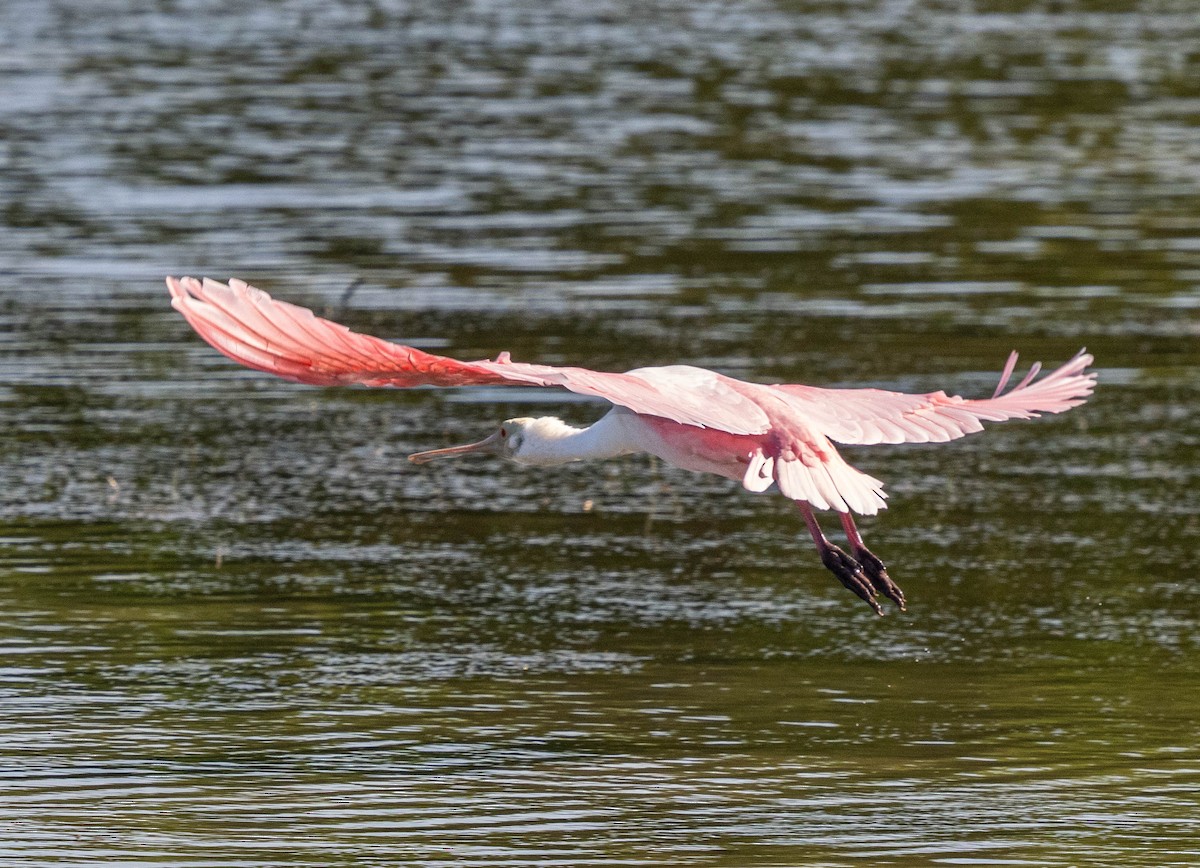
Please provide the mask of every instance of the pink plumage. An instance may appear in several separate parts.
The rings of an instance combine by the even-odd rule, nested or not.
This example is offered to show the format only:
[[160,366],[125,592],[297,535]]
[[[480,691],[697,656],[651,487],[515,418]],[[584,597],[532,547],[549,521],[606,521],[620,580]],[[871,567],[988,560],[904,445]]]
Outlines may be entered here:
[[[826,389],[802,385],[749,383],[689,365],[644,368],[618,373],[513,362],[505,352],[493,360],[464,362],[355,332],[236,280],[222,282],[167,278],[173,305],[201,336],[220,352],[243,365],[305,384],[408,387],[491,385],[553,386],[608,400],[615,409],[588,429],[575,429],[553,419],[507,421],[495,435],[476,445],[419,453],[414,461],[478,451],[496,452],[522,464],[543,465],[645,451],[686,469],[716,473],[739,481],[750,491],[764,491],[773,485],[799,506],[826,566],[849,588],[882,613],[875,596],[880,592],[904,608],[904,597],[879,560],[865,548],[849,513],[873,514],[885,506],[881,482],[849,465],[832,445],[948,441],[982,430],[982,423],[1062,412],[1083,403],[1095,386],[1095,374],[1084,372],[1094,359],[1084,351],[1038,381],[1039,364],[1014,388],[1004,393],[1018,354],[1011,353],[992,398],[967,399],[938,392],[914,395],[875,389]],[[812,508],[839,511],[854,557],[828,542],[813,517]]]

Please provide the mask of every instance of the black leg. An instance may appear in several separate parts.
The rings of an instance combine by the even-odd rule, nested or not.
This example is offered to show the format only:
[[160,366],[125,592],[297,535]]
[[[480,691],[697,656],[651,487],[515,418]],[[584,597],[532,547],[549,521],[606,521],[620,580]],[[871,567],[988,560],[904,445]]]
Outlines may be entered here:
[[842,584],[870,605],[878,615],[883,615],[883,611],[876,599],[876,587],[858,561],[846,554],[843,550],[829,542],[822,531],[811,508],[806,502],[796,501],[816,546],[823,563],[839,580]]
[[903,592],[888,575],[885,564],[867,548],[849,512],[840,514],[842,524],[855,558],[875,590],[894,602],[901,611],[906,611],[906,600]]

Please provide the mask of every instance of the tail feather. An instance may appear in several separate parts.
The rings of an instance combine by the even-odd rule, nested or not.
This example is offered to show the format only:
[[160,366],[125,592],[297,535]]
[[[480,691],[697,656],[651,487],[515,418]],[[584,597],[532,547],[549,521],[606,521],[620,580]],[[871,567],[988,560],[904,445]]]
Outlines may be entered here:
[[[773,464],[764,462],[764,470],[772,473],[781,493],[790,499],[807,502],[815,508],[871,515],[886,507],[883,483],[848,464],[829,444],[828,449],[819,460],[805,461],[794,455],[775,457]],[[750,474],[743,483],[750,490],[761,491],[764,487],[758,477],[750,479]]]

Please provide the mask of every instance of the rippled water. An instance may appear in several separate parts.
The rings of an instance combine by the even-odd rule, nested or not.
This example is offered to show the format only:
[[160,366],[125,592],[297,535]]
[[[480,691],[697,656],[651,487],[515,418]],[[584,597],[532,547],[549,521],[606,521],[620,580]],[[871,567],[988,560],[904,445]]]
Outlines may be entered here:
[[[1057,2],[557,3],[101,2],[8,0],[0,13],[0,861],[15,864],[903,865],[1191,865],[1200,862],[1198,627],[1200,324],[1200,22],[1187,2]],[[543,473],[481,462],[409,467],[404,454],[481,435],[499,418],[534,411],[586,422],[603,408],[568,396],[515,390],[385,392],[306,389],[235,368],[194,337],[166,303],[166,273],[238,276],[365,330],[469,358],[493,354],[614,369],[681,360],[756,379],[988,394],[1009,348],[1055,363],[1085,344],[1097,354],[1102,386],[1088,406],[1053,420],[1007,425],[954,445],[850,449],[851,460],[888,482],[892,508],[862,528],[908,593],[911,611],[879,620],[824,573],[788,503],[634,458]]]

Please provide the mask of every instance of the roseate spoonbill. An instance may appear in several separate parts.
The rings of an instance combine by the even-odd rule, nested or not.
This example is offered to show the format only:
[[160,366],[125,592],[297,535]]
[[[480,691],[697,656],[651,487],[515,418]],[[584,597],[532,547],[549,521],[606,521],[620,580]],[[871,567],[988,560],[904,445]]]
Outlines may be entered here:
[[[1094,387],[1096,374],[1083,372],[1094,358],[1082,350],[1057,370],[1036,381],[1037,363],[1016,387],[1004,394],[1018,355],[1011,352],[992,398],[968,399],[939,392],[914,395],[875,389],[828,389],[799,385],[767,385],[744,382],[704,369],[683,365],[641,368],[621,373],[513,362],[506,351],[493,360],[463,362],[354,332],[237,280],[222,282],[167,278],[173,306],[210,345],[240,364],[298,382],[317,385],[420,386],[514,385],[559,387],[608,400],[613,408],[594,424],[580,430],[552,417],[509,419],[478,443],[415,453],[408,458],[417,465],[438,458],[484,453],[539,467],[646,452],[682,468],[729,477],[755,493],[775,486],[798,506],[825,566],[849,589],[882,615],[879,593],[904,610],[905,597],[877,556],[868,550],[850,514],[874,515],[885,506],[882,482],[850,466],[832,445],[947,441],[982,430],[982,422],[1058,413],[1083,403]],[[852,553],[848,554],[825,538],[813,509],[837,511]]]

